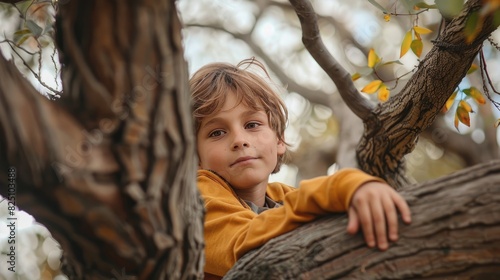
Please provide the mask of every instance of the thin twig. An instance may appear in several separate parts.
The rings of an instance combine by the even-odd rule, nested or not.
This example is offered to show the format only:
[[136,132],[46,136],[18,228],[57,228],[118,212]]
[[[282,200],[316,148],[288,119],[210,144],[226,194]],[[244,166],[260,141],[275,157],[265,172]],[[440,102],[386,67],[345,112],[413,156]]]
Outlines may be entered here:
[[483,90],[488,99],[500,112],[500,102],[495,101],[491,96],[488,86],[489,85],[493,91],[497,94],[500,94],[495,88],[492,82],[487,69],[487,65],[484,57],[484,53],[481,49],[480,54],[480,60],[481,76],[483,83]]
[[[34,76],[42,86],[43,86],[54,93],[56,95],[61,95],[62,92],[55,89],[54,89],[42,81],[40,75],[37,74],[28,64],[20,54],[19,54],[14,46],[12,46],[12,42],[9,40],[5,40],[9,45],[14,53],[20,58],[23,63],[23,64]],[[39,54],[41,57],[41,51],[34,54]],[[39,64],[40,62],[42,60],[39,60]]]

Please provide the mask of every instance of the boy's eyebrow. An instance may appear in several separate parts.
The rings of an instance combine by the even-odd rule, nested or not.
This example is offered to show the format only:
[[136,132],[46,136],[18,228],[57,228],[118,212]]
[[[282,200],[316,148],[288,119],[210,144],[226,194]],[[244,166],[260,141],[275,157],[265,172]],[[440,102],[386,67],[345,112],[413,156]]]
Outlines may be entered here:
[[[215,118],[212,118],[201,126],[204,127],[214,124],[215,124],[219,122],[223,122],[224,121],[223,118],[217,117],[213,117]],[[254,115],[261,113],[266,114],[262,111],[248,110],[242,113],[241,116],[245,118],[247,117],[251,117]]]
[[211,125],[222,121],[222,118],[217,118],[218,117],[214,118],[211,118],[210,120],[203,124],[203,122],[201,127],[205,127]]

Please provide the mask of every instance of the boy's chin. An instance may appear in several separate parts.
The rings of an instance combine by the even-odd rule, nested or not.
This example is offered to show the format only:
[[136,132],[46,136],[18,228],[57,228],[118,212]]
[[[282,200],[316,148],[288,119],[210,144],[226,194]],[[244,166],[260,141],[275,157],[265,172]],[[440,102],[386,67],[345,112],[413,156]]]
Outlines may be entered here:
[[239,176],[239,177],[229,181],[231,185],[235,188],[242,189],[247,189],[262,184],[267,185],[268,180],[268,176],[264,178],[260,178],[253,176],[248,176],[250,177],[244,176]]

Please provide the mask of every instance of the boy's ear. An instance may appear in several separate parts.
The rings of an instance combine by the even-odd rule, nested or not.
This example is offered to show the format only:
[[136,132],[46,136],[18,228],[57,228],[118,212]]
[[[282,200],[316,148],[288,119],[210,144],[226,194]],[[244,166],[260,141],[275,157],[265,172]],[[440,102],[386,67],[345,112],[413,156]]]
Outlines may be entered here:
[[280,156],[284,154],[285,154],[286,150],[286,146],[284,142],[285,141],[279,140],[278,139],[278,143],[277,152],[279,156],[280,154]]

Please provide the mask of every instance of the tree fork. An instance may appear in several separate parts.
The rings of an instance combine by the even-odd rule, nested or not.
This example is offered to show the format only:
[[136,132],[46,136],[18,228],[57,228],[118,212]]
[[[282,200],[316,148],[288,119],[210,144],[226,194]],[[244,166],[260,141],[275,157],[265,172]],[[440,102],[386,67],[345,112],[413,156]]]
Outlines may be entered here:
[[374,111],[374,118],[365,123],[365,132],[358,144],[357,153],[358,162],[362,170],[385,179],[391,185],[397,188],[407,183],[404,174],[403,156],[412,152],[420,134],[432,124],[448,99],[466,74],[473,60],[481,48],[483,42],[497,27],[493,25],[493,17],[486,17],[475,40],[469,44],[465,41],[465,23],[471,12],[476,11],[484,5],[481,0],[472,0],[465,3],[463,11],[449,22],[438,39],[434,41],[435,45],[420,63],[416,72],[398,94],[391,97],[387,102],[379,104]]
[[500,161],[496,160],[469,168],[433,181],[406,187],[401,192],[408,202],[413,216],[411,225],[400,224],[399,241],[390,244],[389,249],[383,252],[366,247],[361,234],[352,237],[346,233],[347,219],[345,215],[333,215],[305,225],[291,232],[271,240],[263,246],[244,255],[223,279],[336,279],[343,278],[366,279],[420,279],[451,276],[455,279],[498,279],[500,275]]

